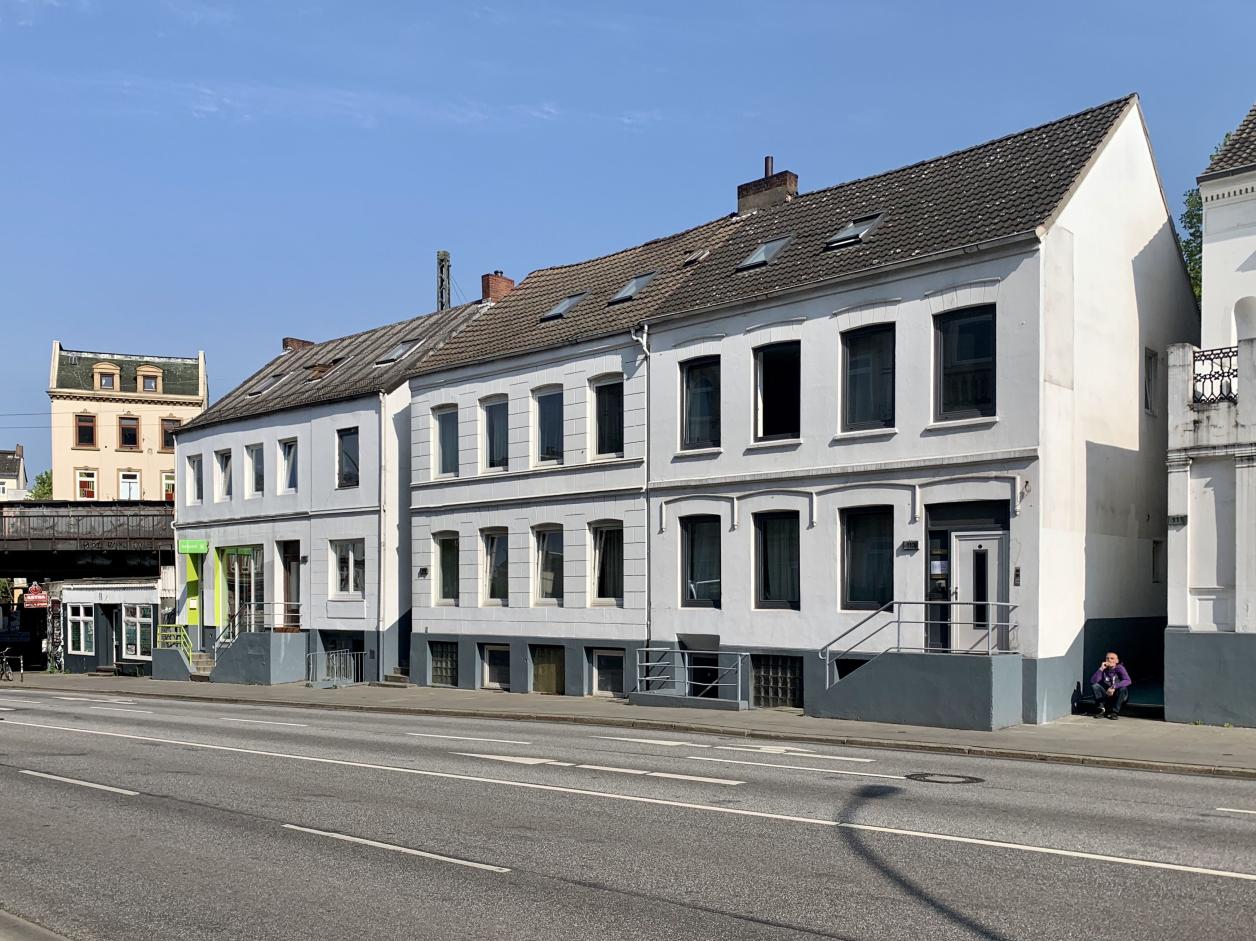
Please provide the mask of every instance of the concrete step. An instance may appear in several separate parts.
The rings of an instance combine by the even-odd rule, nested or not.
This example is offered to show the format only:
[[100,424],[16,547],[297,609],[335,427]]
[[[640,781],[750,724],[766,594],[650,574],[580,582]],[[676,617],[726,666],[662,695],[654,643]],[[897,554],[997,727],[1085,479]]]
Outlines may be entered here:
[[210,677],[208,673],[193,672],[189,674],[189,680],[193,682],[210,682]]
[[410,681],[409,676],[406,674],[394,672],[385,674],[384,681],[390,683],[395,683],[409,685]]

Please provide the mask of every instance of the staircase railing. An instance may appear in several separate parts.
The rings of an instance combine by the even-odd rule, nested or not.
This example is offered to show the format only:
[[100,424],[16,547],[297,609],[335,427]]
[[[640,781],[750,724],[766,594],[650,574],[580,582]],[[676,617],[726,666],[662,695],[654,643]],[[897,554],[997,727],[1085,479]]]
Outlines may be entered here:
[[[1011,620],[1017,604],[993,601],[897,600],[885,603],[819,649],[818,655],[825,664],[826,687],[831,687],[840,680],[837,664],[891,627],[895,629],[894,642],[878,649],[867,663],[886,653],[908,651],[914,652],[993,655],[1014,652],[1018,625]],[[919,646],[904,645],[903,640],[903,625],[920,626],[926,639],[929,627],[946,625],[950,642],[946,645],[925,643]],[[837,646],[881,614],[888,614],[889,618],[840,650]],[[965,629],[976,633],[971,644],[964,646],[953,641],[958,630]],[[904,617],[904,610],[916,607],[923,608],[921,618]],[[930,608],[945,608],[947,617],[930,617]],[[956,617],[957,609],[970,608],[968,621]]]
[[301,605],[297,602],[274,601],[270,602],[250,602],[240,606],[231,614],[226,625],[216,635],[210,652],[216,660],[219,653],[232,645],[241,633],[263,632],[267,631],[297,633],[301,631]]
[[[744,668],[749,654],[737,651],[715,651],[687,650],[671,647],[642,647],[637,650],[637,689],[643,692],[658,692],[674,690],[681,695],[705,697],[741,699]],[[732,696],[722,696],[721,691],[732,689]]]
[[190,661],[193,651],[192,642],[186,625],[168,624],[161,624],[157,626],[156,647],[164,649],[177,649],[182,651]]

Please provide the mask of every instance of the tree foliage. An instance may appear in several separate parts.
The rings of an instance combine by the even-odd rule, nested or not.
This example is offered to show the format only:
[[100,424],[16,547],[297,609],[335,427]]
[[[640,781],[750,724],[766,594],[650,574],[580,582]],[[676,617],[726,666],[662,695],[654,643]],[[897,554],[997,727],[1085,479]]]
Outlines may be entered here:
[[[1183,196],[1183,210],[1179,218],[1184,234],[1180,241],[1181,249],[1197,301],[1202,298],[1202,231],[1203,223],[1202,200],[1198,186],[1186,191]],[[1231,136],[1228,132],[1213,150],[1212,157],[1216,157]]]
[[53,494],[51,470],[45,470],[36,476],[34,482],[30,487],[27,494],[27,499],[34,500],[47,500],[52,499]]

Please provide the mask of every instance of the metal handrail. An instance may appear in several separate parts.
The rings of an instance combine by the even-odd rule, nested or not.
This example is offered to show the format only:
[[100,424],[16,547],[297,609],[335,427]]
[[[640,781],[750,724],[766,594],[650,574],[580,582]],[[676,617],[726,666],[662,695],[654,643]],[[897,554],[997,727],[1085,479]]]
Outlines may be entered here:
[[[678,674],[682,675],[686,695],[694,695],[690,690],[701,690],[695,695],[701,696],[711,691],[732,688],[735,692],[735,698],[741,699],[743,665],[749,656],[747,652],[722,650],[688,650],[672,647],[643,647],[637,649],[637,689],[648,692],[659,686],[677,688]],[[694,679],[697,670],[714,671],[713,679]],[[693,663],[691,657],[716,657],[716,663]],[[721,658],[732,661],[721,664]]]
[[[239,607],[229,616],[227,624],[217,633],[210,653],[216,658],[219,651],[231,646],[241,633],[276,632],[298,633],[302,630],[300,616],[301,602],[271,601],[247,602]],[[274,617],[268,617],[268,609],[275,609]]]
[[186,625],[161,624],[157,626],[156,647],[160,649],[180,649],[190,661],[193,651],[193,647]]
[[332,650],[306,654],[306,684],[333,688],[364,683],[364,651]]

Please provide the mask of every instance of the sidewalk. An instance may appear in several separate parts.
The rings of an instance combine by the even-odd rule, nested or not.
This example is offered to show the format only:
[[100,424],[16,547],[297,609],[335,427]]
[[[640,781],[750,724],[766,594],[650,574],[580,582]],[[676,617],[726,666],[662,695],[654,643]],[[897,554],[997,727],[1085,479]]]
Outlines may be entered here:
[[1256,729],[1194,726],[1127,718],[1113,723],[1077,716],[1038,726],[1020,726],[991,733],[805,717],[793,711],[773,710],[715,712],[685,708],[641,707],[599,697],[571,697],[414,687],[393,689],[365,686],[326,690],[294,684],[273,687],[165,681],[137,678],[26,674],[24,683],[3,684],[2,690],[39,689],[133,697],[152,696],[186,700],[408,714],[567,722],[677,732],[685,731],[824,744],[887,748],[1256,779]]

